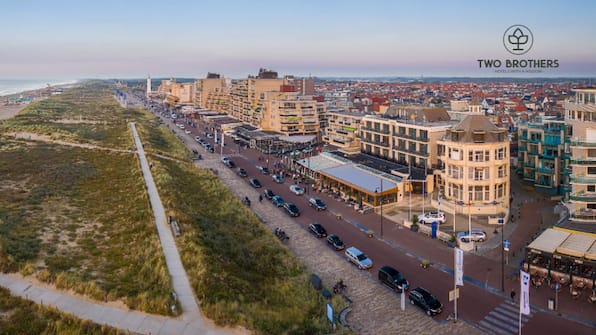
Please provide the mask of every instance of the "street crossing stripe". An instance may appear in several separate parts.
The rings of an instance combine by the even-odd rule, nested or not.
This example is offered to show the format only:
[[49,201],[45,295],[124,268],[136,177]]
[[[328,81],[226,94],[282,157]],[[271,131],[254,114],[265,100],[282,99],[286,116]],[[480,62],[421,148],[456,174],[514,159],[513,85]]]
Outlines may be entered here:
[[501,321],[490,316],[486,316],[485,319],[485,320],[489,321],[494,324],[494,325],[508,330],[514,334],[518,332],[518,327],[516,326],[511,326],[507,324],[503,324]]
[[[494,313],[495,311],[509,316],[513,318],[518,322],[519,318],[519,312],[516,313],[506,309],[504,309],[500,307],[496,307],[494,311],[490,313]],[[527,316],[523,315],[522,316],[522,320],[523,322],[527,322],[529,319]]]
[[485,322],[487,321],[482,320],[481,322],[480,320],[480,326],[481,324],[483,330],[489,333],[493,334],[497,333],[503,335],[512,335],[514,334],[510,332],[499,328],[495,328],[495,326],[491,323]]

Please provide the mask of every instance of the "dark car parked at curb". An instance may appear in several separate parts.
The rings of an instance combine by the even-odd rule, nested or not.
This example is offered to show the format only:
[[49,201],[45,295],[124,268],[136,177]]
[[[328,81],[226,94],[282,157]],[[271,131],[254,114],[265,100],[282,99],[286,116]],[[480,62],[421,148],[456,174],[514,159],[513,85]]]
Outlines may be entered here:
[[298,208],[295,204],[291,203],[284,203],[283,206],[290,216],[295,217],[299,216],[300,214],[300,212]]
[[327,236],[327,243],[331,246],[336,250],[341,250],[345,248],[345,246],[343,242],[338,236],[334,234],[331,234]]
[[280,195],[275,195],[271,200],[273,205],[277,206],[278,207],[282,207],[285,202]]
[[251,186],[255,187],[253,188],[258,188],[262,187],[262,185],[258,179],[254,178],[251,178],[249,182]]
[[400,293],[405,289],[406,291],[409,285],[407,280],[403,277],[399,271],[390,266],[384,266],[379,269],[378,275],[378,279],[383,283],[393,290]]
[[239,169],[238,167],[237,174],[242,177],[246,177],[248,176],[247,171],[243,168],[240,167]]
[[437,298],[428,291],[421,287],[417,287],[409,292],[409,300],[412,305],[416,305],[423,309],[428,316],[436,315],[441,313],[443,305],[439,302]]
[[319,198],[314,197],[309,199],[309,205],[317,210],[323,210],[327,209],[327,205]]
[[269,189],[265,189],[263,193],[264,197],[268,199],[272,199],[275,195],[275,193]]
[[314,222],[316,223],[311,223],[309,226],[309,230],[315,235],[320,238],[322,237],[326,237],[327,236],[327,232],[325,228],[319,223]]

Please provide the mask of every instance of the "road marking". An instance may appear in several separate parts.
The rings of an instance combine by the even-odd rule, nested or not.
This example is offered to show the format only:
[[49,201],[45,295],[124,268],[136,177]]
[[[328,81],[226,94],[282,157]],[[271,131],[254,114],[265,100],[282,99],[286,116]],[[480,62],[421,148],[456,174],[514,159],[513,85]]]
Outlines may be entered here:
[[[505,301],[497,306],[479,322],[479,328],[484,331],[490,334],[513,335],[518,334],[519,320],[519,306],[508,301]],[[522,326],[529,321],[529,319],[534,315],[534,311],[528,316],[522,315]]]

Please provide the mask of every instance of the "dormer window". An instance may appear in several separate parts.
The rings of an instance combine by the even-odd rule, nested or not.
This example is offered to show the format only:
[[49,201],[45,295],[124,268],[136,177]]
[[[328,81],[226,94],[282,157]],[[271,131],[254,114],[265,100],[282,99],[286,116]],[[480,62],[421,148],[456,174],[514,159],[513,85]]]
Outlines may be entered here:
[[473,133],[473,139],[474,143],[484,143],[485,141],[485,132],[482,130],[475,130]]

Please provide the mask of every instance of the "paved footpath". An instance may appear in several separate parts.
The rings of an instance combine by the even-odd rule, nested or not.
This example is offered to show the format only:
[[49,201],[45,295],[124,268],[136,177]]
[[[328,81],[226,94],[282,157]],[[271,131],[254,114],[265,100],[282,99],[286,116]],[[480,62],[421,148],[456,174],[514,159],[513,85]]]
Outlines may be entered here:
[[[350,327],[359,334],[480,334],[479,330],[461,321],[457,323],[446,322],[444,316],[433,318],[427,317],[417,308],[407,304],[405,310],[401,311],[399,296],[382,286],[373,278],[369,272],[361,271],[346,261],[341,252],[336,252],[327,247],[323,240],[316,239],[307,231],[268,201],[252,201],[251,210],[272,229],[280,226],[290,237],[288,246],[305,264],[308,269],[320,277],[326,287],[332,287],[334,283],[341,279],[349,278],[349,286],[346,294],[352,302],[352,310],[347,317],[347,321]],[[219,155],[204,153],[203,160],[195,161],[196,166],[207,168],[215,168],[218,172],[218,177],[240,198],[247,196],[251,199],[256,199],[260,193],[249,186],[245,180],[238,177],[233,170],[226,167],[219,161]],[[190,144],[191,148],[199,149],[198,144]]]

